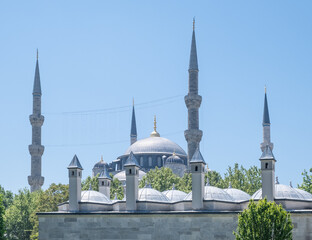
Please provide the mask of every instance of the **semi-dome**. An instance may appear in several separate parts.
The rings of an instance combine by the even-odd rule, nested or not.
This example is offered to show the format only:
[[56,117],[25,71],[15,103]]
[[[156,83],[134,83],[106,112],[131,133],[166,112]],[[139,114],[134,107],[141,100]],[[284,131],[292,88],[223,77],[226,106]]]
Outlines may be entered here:
[[182,191],[176,190],[174,187],[170,190],[168,190],[161,192],[172,202],[180,201],[184,200],[184,199],[187,195],[188,194]]
[[105,195],[97,191],[89,190],[85,191],[82,191],[81,194],[81,202],[93,202],[110,203],[111,201]]
[[[122,171],[114,175],[114,178],[116,178],[120,181],[122,182],[126,181],[126,175],[125,170]],[[139,182],[146,174],[144,171],[140,170],[139,171]]]
[[[211,200],[228,201],[234,201],[234,200],[231,195],[230,195],[225,191],[219,188],[212,186],[205,186],[204,193],[204,200]],[[192,200],[192,192],[191,192],[186,196],[185,200]]]
[[[303,190],[295,188],[293,188],[290,186],[285,185],[281,184],[275,184],[275,199],[283,199],[302,200],[312,200],[312,195],[309,193]],[[251,198],[257,200],[262,199],[262,189],[260,189],[256,192],[255,192]]]
[[169,154],[171,155],[174,151],[177,155],[181,155],[186,156],[186,154],[184,150],[177,144],[168,139],[162,137],[152,136],[147,138],[139,140],[132,144],[126,151],[124,155],[129,155],[131,151],[135,154],[158,153],[157,154],[161,153],[162,154]]
[[138,196],[138,200],[143,201],[152,201],[165,202],[169,202],[170,200],[162,193],[154,189],[149,186],[145,186],[144,188],[139,189]]
[[229,187],[229,188],[223,190],[227,193],[235,200],[233,201],[248,201],[251,197],[250,195],[245,192],[241,190],[237,189],[231,187],[231,183]]

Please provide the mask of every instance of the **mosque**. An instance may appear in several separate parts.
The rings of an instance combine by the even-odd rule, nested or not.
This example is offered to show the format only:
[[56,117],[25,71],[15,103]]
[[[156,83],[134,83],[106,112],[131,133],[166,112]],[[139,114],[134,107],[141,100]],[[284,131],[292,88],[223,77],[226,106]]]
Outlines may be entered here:
[[[200,142],[203,134],[199,127],[198,111],[201,104],[202,98],[198,93],[198,66],[194,22],[193,26],[189,70],[188,93],[185,97],[185,101],[188,112],[188,128],[184,133],[188,145],[187,154],[180,146],[166,138],[161,138],[156,128],[156,118],[154,125],[154,130],[148,138],[137,140],[137,136],[135,120],[135,110],[133,106],[129,148],[111,164],[104,163],[103,159],[94,165],[93,172],[94,176],[99,173],[99,191],[90,190],[86,191],[81,191],[81,181],[83,168],[76,154],[68,166],[69,190],[69,200],[58,205],[58,212],[42,213],[37,213],[39,220],[39,239],[57,240],[62,239],[208,239],[234,239],[233,231],[237,228],[238,213],[247,208],[250,199],[257,201],[265,197],[269,200],[281,204],[290,213],[294,227],[293,234],[293,239],[312,239],[312,194],[291,186],[280,184],[275,177],[276,160],[273,151],[273,144],[270,138],[270,123],[267,92],[264,97],[263,128],[263,141],[260,146],[262,152],[260,158],[262,186],[253,196],[230,186],[226,189],[221,189],[204,183],[205,167],[206,163],[200,151]],[[33,130],[32,143],[29,147],[31,158],[31,174],[28,179],[32,191],[38,190],[42,186],[44,179],[41,175],[41,158],[44,149],[41,143],[41,128],[44,119],[41,113],[41,94],[38,59],[37,60],[33,94],[34,102],[33,113],[30,117]],[[156,167],[168,166],[179,176],[183,175],[185,171],[192,173],[192,191],[188,194],[173,188],[160,192],[147,185],[139,190],[139,181],[145,172]],[[125,198],[121,200],[113,199],[110,195],[111,179],[109,172],[114,173],[125,185]]]

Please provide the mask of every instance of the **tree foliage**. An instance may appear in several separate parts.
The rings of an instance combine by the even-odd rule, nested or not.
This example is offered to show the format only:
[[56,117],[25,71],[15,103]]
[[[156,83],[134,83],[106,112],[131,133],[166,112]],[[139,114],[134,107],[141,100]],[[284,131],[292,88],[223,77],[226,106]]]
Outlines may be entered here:
[[91,177],[92,176],[88,176],[85,180],[83,180],[81,184],[82,186],[82,191],[85,191],[90,189],[90,185],[92,190],[97,191],[99,190],[99,185],[98,180],[99,174],[96,174],[98,175]]
[[4,208],[6,209],[12,204],[13,200],[13,194],[12,192],[7,190],[6,192],[3,187],[0,184],[0,194],[2,194],[3,198],[3,200],[2,198]]
[[238,225],[237,232],[233,232],[237,240],[254,240],[258,239],[265,240],[292,240],[292,232],[293,226],[291,221],[290,214],[283,209],[281,205],[278,205],[274,202],[268,202],[265,198],[256,204],[252,199],[250,202],[247,209],[246,209],[239,215],[238,220]]
[[33,229],[33,223],[30,219],[31,214],[35,211],[38,202],[39,192],[30,193],[29,189],[25,189],[21,190],[20,189],[18,194],[14,196],[13,203],[6,209],[5,214],[5,218],[6,236],[8,240],[22,239],[25,240],[30,239],[30,236]]
[[112,174],[111,176],[113,180],[111,181],[110,194],[111,199],[114,199],[115,198],[115,194],[117,194],[117,199],[122,200],[124,197],[124,189],[121,182],[116,178],[113,178]]
[[192,174],[190,173],[185,173],[183,177],[179,179],[179,181],[177,185],[176,184],[176,189],[182,191],[186,193],[188,193],[192,191]]
[[172,172],[172,170],[168,168],[163,168],[165,167],[160,168],[156,167],[155,169],[149,171],[142,179],[139,185],[139,188],[143,188],[146,184],[151,184],[152,188],[153,188],[161,192],[166,190],[171,189],[173,184],[178,184],[180,180],[180,178]]
[[305,169],[304,172],[302,173],[303,179],[303,183],[297,187],[299,187],[299,188],[308,192],[312,194],[312,168],[311,167],[309,171],[311,173],[309,174]]
[[4,240],[5,239],[4,236],[5,230],[4,217],[4,213],[5,209],[3,201],[3,196],[4,195],[0,194],[0,240]]

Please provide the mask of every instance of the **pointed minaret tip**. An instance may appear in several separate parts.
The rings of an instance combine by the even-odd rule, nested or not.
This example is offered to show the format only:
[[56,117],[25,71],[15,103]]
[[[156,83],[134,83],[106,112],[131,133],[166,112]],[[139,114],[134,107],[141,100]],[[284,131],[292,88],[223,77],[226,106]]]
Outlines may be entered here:
[[37,62],[39,57],[38,49],[37,47],[37,54],[36,56]]
[[193,31],[195,31],[195,17],[193,17]]
[[191,46],[190,56],[189,69],[190,70],[194,70],[198,71],[198,67],[197,52],[196,47],[195,30],[195,18],[193,18],[193,30]]
[[267,89],[266,84],[264,88],[265,88],[265,95],[267,93]]

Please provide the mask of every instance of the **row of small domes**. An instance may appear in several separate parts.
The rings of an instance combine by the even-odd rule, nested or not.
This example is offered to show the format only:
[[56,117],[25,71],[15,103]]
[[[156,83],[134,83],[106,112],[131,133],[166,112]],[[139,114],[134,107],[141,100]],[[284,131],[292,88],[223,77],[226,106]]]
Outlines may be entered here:
[[[259,189],[252,197],[248,194],[241,190],[230,187],[226,189],[221,189],[210,185],[206,185],[204,191],[204,200],[215,200],[233,202],[238,202],[247,201],[251,198],[257,200],[262,199],[262,189]],[[187,200],[192,200],[192,191],[188,195],[184,192],[175,189],[169,190],[162,192],[155,190],[148,185],[143,188],[139,189],[138,200],[143,201],[171,202]],[[278,199],[308,200],[312,200],[312,194],[309,193],[300,189],[294,188],[293,187],[281,184],[275,184],[275,198]],[[112,201],[105,196],[105,195],[96,191],[89,190],[87,191],[83,191],[81,201],[84,202],[99,202],[108,203]]]

